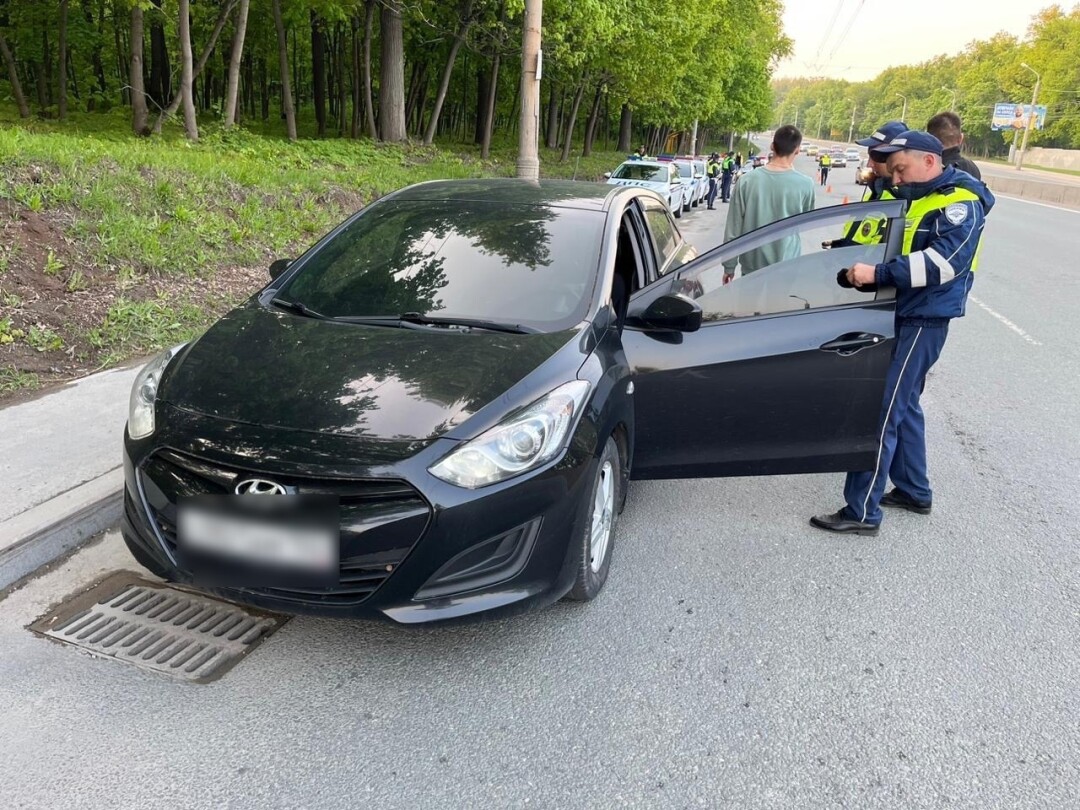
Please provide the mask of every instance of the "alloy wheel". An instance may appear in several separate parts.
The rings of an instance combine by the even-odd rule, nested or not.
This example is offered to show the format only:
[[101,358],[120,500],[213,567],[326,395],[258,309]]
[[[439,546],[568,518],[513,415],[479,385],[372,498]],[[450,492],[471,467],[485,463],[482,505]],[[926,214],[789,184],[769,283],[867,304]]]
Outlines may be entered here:
[[599,477],[595,495],[590,534],[590,567],[594,573],[599,571],[606,558],[611,539],[613,525],[615,484],[613,467],[610,461],[605,461],[598,473]]

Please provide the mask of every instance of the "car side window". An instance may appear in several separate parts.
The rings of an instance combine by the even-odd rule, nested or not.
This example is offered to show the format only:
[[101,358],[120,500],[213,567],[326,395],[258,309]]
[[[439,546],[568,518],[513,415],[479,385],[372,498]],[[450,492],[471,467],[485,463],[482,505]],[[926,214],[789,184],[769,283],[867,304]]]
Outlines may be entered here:
[[672,218],[663,204],[650,198],[643,198],[644,214],[652,239],[657,259],[656,263],[660,273],[666,272],[671,259],[675,256],[681,239]]
[[[890,229],[903,220],[890,220],[886,213],[869,205],[859,205],[857,215],[847,206],[838,206],[835,215],[815,218],[811,224],[795,221],[786,228],[773,229],[766,236],[756,232],[719,248],[701,261],[695,262],[679,272],[673,289],[693,297],[702,308],[704,321],[719,321],[867,302],[873,294],[839,286],[837,272],[858,262],[876,264],[884,261]],[[877,292],[878,298],[891,298],[895,293],[891,289]]]

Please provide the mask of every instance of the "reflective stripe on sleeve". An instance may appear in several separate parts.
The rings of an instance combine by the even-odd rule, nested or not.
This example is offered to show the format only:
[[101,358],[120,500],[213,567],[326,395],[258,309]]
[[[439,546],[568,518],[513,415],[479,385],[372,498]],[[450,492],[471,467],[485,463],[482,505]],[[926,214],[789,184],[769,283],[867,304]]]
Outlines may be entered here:
[[910,283],[912,288],[927,286],[927,277],[924,252],[920,251],[909,254],[910,278]]
[[940,276],[940,283],[943,284],[950,282],[956,275],[955,270],[949,261],[932,248],[929,247],[924,249],[923,253],[939,268]]

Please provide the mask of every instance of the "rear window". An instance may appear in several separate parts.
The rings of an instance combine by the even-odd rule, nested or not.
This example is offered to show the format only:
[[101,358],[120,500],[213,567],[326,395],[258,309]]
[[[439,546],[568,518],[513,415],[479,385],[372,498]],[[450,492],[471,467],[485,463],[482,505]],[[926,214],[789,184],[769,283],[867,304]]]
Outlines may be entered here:
[[680,176],[684,178],[692,178],[693,174],[693,170],[691,164],[680,163],[676,163]]
[[512,205],[470,201],[389,201],[372,206],[304,260],[302,268],[278,294],[330,317],[389,316],[415,312],[434,317],[491,320],[550,332],[572,327],[584,317],[595,282],[605,219],[603,212],[530,205]]

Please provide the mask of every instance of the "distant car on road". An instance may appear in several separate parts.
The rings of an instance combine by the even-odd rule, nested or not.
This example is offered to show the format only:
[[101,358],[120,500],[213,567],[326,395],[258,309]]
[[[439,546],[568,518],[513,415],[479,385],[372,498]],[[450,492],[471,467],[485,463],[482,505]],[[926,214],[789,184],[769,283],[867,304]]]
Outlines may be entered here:
[[804,144],[805,153],[809,156],[817,156],[819,153],[819,147],[815,144],[809,143],[811,144]]
[[844,155],[848,163],[854,163],[857,165],[861,159],[861,152],[856,148],[852,147],[844,150]]
[[845,155],[843,151],[839,149],[834,149],[829,154],[831,162],[831,168],[837,168],[846,167],[847,163]]
[[672,161],[647,160],[627,160],[606,177],[609,185],[632,186],[647,188],[656,192],[666,201],[675,218],[680,218],[685,204],[689,205],[689,189],[683,182],[678,169]]
[[868,185],[873,179],[875,175],[874,171],[869,165],[868,159],[857,165],[855,182],[860,185]]

